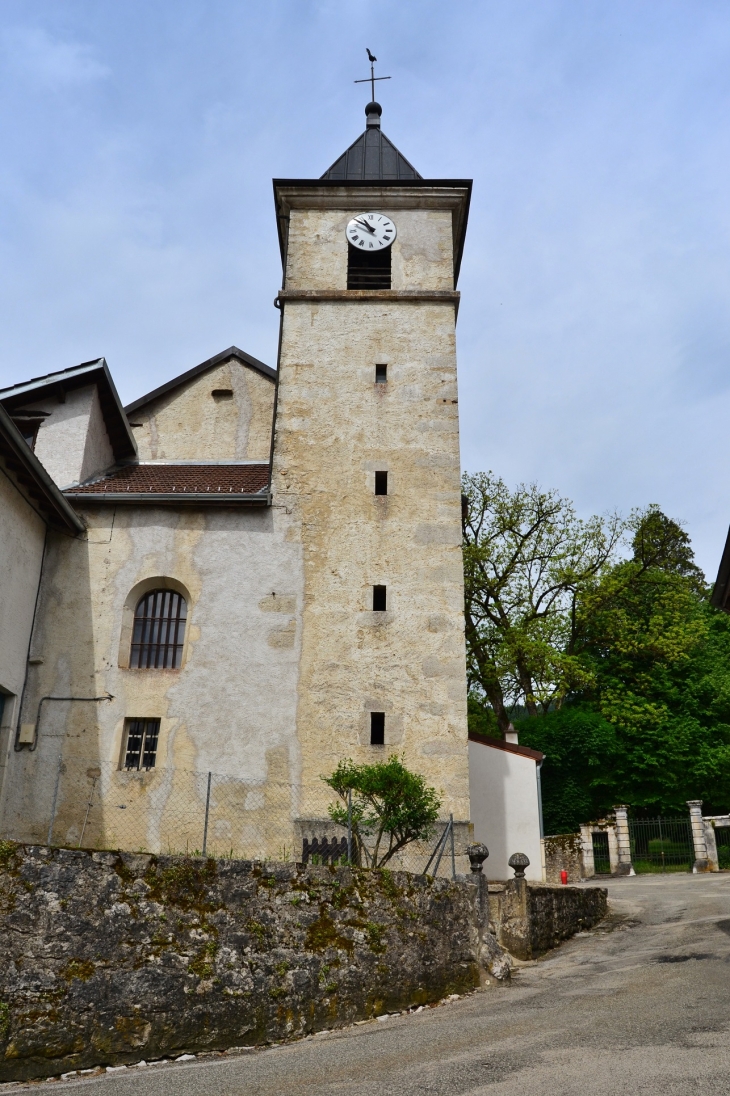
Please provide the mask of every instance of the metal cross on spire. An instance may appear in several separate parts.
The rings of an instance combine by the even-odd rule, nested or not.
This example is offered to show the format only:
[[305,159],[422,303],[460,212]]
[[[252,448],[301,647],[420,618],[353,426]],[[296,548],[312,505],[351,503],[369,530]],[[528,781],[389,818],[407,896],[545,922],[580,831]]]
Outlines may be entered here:
[[371,82],[371,93],[372,101],[375,102],[375,95],[374,82],[381,80],[386,80],[391,78],[390,76],[382,77],[374,77],[374,63],[378,60],[371,52],[369,48],[365,48],[370,62],[371,74],[369,78],[353,81],[356,83]]

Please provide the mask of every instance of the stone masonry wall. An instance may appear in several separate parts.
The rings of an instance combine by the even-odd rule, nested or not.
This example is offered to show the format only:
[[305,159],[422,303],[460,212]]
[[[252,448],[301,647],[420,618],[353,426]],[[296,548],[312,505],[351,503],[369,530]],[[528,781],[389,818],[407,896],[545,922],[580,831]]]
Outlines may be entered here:
[[567,871],[569,883],[578,882],[584,875],[581,840],[580,834],[549,835],[543,839],[545,862],[545,881],[550,884],[561,884],[560,874],[563,870]]
[[[444,811],[469,824],[467,710],[461,539],[461,495],[454,297],[453,211],[464,199],[464,189],[389,187],[385,182],[381,189],[285,187],[289,211],[284,291],[314,295],[284,300],[272,480],[274,507],[283,507],[288,522],[287,541],[301,546],[304,579],[296,723],[303,785],[314,789],[343,759],[369,764],[379,754],[370,741],[371,712],[384,713],[384,746],[438,789]],[[348,297],[346,224],[354,212],[375,209],[393,217],[398,232],[392,246],[392,289]],[[373,586],[386,586],[386,609],[373,611]],[[375,472],[387,472],[387,495],[375,495]],[[376,365],[387,366],[386,382],[376,382]],[[446,295],[418,300],[421,291]]]
[[191,859],[0,844],[0,1082],[52,1075],[98,1064],[124,1063],[201,1050],[279,1041],[471,989],[479,983],[478,891],[475,886],[396,873],[238,861]]
[[576,933],[589,929],[602,920],[607,914],[607,889],[598,887],[582,888],[563,886],[527,885],[531,951],[534,956],[556,946]]
[[591,928],[605,917],[607,912],[607,889],[598,887],[584,888],[545,885],[514,879],[505,884],[491,884],[489,890],[490,921],[494,924],[497,939],[500,945],[519,959],[529,960],[556,946],[576,933]]

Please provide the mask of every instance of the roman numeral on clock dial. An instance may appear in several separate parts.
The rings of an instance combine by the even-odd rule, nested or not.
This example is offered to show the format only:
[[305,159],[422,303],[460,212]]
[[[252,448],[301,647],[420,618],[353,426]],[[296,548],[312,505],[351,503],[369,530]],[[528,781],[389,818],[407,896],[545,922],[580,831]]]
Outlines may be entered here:
[[346,236],[351,245],[372,250],[381,250],[390,246],[396,238],[397,232],[395,224],[385,215],[373,212],[366,212],[354,215],[348,223],[346,229]]

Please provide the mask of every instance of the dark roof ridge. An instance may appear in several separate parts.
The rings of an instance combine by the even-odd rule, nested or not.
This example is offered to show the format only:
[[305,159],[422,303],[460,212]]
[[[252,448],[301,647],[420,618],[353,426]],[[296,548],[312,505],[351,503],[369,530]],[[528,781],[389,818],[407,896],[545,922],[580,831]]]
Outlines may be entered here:
[[368,127],[322,175],[321,179],[335,179],[343,181],[354,181],[375,179],[380,181],[421,179],[422,176],[378,127]]
[[726,612],[730,611],[728,594],[730,583],[730,530],[729,528],[717,575],[710,598],[710,604],[717,608]]
[[346,181],[354,181],[370,179],[384,180],[421,179],[420,175],[413,166],[387,137],[382,133],[380,124],[382,112],[381,104],[373,100],[365,105],[366,129],[331,166],[323,175],[321,179],[336,179]]
[[542,761],[545,755],[541,752],[537,750],[501,739],[497,739],[487,736],[477,734],[473,732],[468,732],[468,740],[472,742],[479,743],[483,745],[530,758],[536,761]]
[[54,389],[66,390],[80,387],[85,383],[96,383],[105,424],[116,461],[137,455],[137,446],[105,358],[101,357],[64,370],[56,371],[0,391],[0,400],[12,412],[12,408],[26,402],[27,398],[43,398],[44,394],[52,394]]
[[128,416],[147,404],[227,360],[233,358],[252,368],[268,379],[276,382],[277,372],[252,356],[233,345],[227,349],[186,371],[127,405],[124,409]]
[[88,371],[93,367],[100,367],[106,362],[103,356],[74,366],[51,372],[5,388],[0,389],[0,400],[6,399],[19,389],[18,395],[23,393],[26,389],[31,391],[40,386],[40,382],[56,383],[61,375],[75,376],[84,371]]
[[47,524],[63,527],[75,534],[83,532],[85,526],[20,433],[5,409],[0,402],[0,452],[7,466],[16,478],[24,496],[32,507]]
[[225,458],[217,460],[211,459],[174,459],[158,458],[160,459],[138,460],[132,463],[142,466],[191,466],[195,467],[212,466],[223,466],[270,465],[270,460],[254,459],[243,459]]

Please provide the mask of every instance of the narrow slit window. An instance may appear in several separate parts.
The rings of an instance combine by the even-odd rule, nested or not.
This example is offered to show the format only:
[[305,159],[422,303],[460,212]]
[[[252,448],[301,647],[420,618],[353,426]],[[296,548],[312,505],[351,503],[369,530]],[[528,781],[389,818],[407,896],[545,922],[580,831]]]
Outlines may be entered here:
[[391,247],[377,251],[361,250],[348,243],[348,275],[347,288],[351,290],[376,289],[391,289]]
[[375,495],[388,495],[388,471],[375,471]]
[[375,381],[379,384],[387,384],[387,364],[376,364],[375,369]]
[[160,719],[127,719],[126,724],[127,735],[124,766],[125,770],[148,770],[155,767],[160,725]]
[[170,590],[154,590],[142,597],[135,611],[130,657],[130,668],[159,669],[177,669],[181,667],[187,612],[186,600],[178,593]]
[[386,601],[387,603],[386,593],[387,589],[385,585],[373,585],[373,611],[377,611],[382,612],[386,611]]
[[371,745],[384,745],[385,723],[385,712],[370,712],[370,739]]

